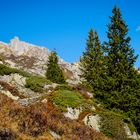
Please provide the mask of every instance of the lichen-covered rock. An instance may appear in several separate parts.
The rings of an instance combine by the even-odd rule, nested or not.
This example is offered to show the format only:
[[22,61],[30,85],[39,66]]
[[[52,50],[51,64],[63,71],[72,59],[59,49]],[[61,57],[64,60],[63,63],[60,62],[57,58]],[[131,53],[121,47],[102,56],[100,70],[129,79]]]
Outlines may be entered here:
[[26,106],[27,106],[34,103],[38,102],[40,97],[42,96],[36,96],[31,98],[19,99],[18,101],[21,105]]
[[48,101],[47,99],[44,99],[40,102],[45,103],[49,102]]
[[69,118],[73,120],[76,119],[78,119],[79,116],[82,111],[82,108],[74,108],[74,109],[71,107],[67,107],[67,112],[64,113],[64,116]]
[[0,90],[0,94],[1,93],[7,96],[13,100],[18,100],[20,98],[17,96],[13,96],[11,93],[11,92],[3,90]]
[[124,126],[126,134],[128,137],[129,138],[137,140],[140,140],[140,135],[139,135],[135,132],[131,132],[131,131],[127,124],[125,122]]
[[19,86],[23,86],[24,87],[26,83],[26,78],[18,74],[10,74],[12,75],[8,75],[0,76],[1,81],[2,81],[13,84]]
[[59,85],[55,83],[50,84],[52,85],[48,84],[43,87],[45,88],[44,89],[50,90],[48,89],[54,89]]
[[92,106],[91,109],[93,111],[97,110],[96,109],[95,106]]
[[12,84],[14,86],[15,86],[19,93],[28,98],[35,97],[40,95],[40,93],[37,93],[36,91],[36,93],[30,89],[29,88],[25,88],[26,80],[26,78],[18,74],[10,74],[12,75],[8,75],[0,76],[0,80],[4,82]]
[[5,63],[9,64],[11,67],[16,67],[16,63],[15,63],[10,60],[5,60]]
[[93,98],[93,93],[87,92],[87,95],[90,97],[88,98]]
[[86,125],[87,125],[99,132],[100,132],[100,124],[99,126],[100,120],[100,116],[98,115],[93,116],[95,115],[87,115],[83,120],[85,124]]

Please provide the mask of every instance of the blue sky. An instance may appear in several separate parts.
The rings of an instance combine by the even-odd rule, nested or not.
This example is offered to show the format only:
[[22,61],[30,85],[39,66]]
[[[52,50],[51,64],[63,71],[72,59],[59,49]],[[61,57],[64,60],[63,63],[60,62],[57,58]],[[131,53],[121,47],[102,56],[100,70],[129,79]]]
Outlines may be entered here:
[[[80,56],[84,50],[89,29],[92,28],[97,30],[100,36],[101,42],[107,40],[106,35],[106,29],[107,31],[106,25],[110,22],[108,17],[112,14],[111,12],[114,5],[116,5],[120,7],[124,18],[130,29],[129,34],[131,37],[131,44],[134,49],[136,54],[140,54],[140,7],[139,9],[140,4],[140,0],[0,0],[0,40],[8,43],[12,37],[17,36],[22,40],[38,45],[45,46],[51,50],[55,48],[60,56],[65,60],[71,62],[78,61]],[[140,68],[140,56],[136,62],[136,66]]]

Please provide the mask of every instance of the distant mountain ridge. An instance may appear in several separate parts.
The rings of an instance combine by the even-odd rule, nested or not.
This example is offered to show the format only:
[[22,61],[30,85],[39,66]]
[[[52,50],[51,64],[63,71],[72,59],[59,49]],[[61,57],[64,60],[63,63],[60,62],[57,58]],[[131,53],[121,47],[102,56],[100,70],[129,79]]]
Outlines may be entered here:
[[[0,41],[0,55],[5,59],[3,60],[11,66],[14,67],[22,68],[29,72],[41,75],[44,75],[46,71],[46,66],[50,52],[48,48],[35,45],[28,43],[24,41],[22,41],[17,37],[13,37],[15,38],[11,39],[9,44]],[[80,75],[79,64],[77,63],[70,63],[66,62],[62,59],[59,56],[59,63],[62,68],[63,69],[66,76],[69,79],[68,82],[78,82],[79,80],[79,73]]]

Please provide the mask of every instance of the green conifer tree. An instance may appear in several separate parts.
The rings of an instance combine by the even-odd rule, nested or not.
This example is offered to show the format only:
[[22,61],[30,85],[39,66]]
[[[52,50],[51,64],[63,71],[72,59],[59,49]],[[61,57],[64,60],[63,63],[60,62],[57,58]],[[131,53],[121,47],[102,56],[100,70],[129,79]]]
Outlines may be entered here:
[[58,60],[57,53],[54,51],[52,51],[50,57],[49,55],[49,60],[48,61],[46,75],[47,79],[48,79],[53,82],[56,83],[57,83],[61,84],[62,82],[62,84],[65,83],[65,80],[62,69],[60,68],[58,64]]
[[[107,62],[107,73],[108,79],[110,78],[112,83],[111,85],[111,89],[108,89],[108,97],[110,102],[109,103],[110,107],[118,107],[124,109],[128,110],[127,109],[125,106],[124,101],[122,100],[126,95],[126,93],[128,93],[131,91],[134,80],[135,75],[136,77],[136,72],[134,69],[134,64],[137,58],[138,57],[134,55],[134,51],[131,47],[129,43],[130,41],[130,37],[127,35],[128,31],[128,27],[123,19],[119,8],[114,7],[112,13],[113,13],[112,17],[110,17],[111,22],[108,26],[108,30],[107,34],[109,41],[104,44],[106,44]],[[123,105],[124,103],[124,107]]]
[[139,84],[140,86],[140,81],[139,76],[134,68],[134,64],[137,58],[134,53],[134,49],[130,47],[130,38],[128,35],[128,27],[122,17],[122,15],[119,8],[114,7],[112,12],[113,14],[110,18],[111,22],[108,26],[108,30],[107,35],[109,40],[105,44],[106,55],[107,61],[106,66],[107,70],[106,73],[107,75],[106,86],[103,93],[104,98],[100,98],[107,108],[112,109],[123,112],[129,116],[127,117],[130,117],[137,128],[137,129],[140,133],[140,123],[139,119],[140,113],[138,106],[140,106],[140,98],[139,100],[140,94],[140,89]]
[[81,58],[81,69],[82,73],[81,76],[84,81],[85,82],[92,87],[92,88],[95,92],[100,91],[98,90],[102,88],[103,81],[102,78],[104,73],[103,66],[103,54],[102,47],[100,43],[98,35],[96,31],[95,32],[91,29],[89,32],[88,38],[87,41],[87,46],[85,52],[83,52],[83,56]]

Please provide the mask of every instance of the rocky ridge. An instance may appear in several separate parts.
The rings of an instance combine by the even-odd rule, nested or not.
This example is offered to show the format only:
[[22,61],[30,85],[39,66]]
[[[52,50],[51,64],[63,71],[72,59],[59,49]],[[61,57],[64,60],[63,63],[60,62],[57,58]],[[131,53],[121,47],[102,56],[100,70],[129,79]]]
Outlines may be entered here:
[[[0,42],[0,54],[3,58],[3,61],[12,67],[21,68],[31,73],[39,74],[40,75],[44,76],[46,71],[46,66],[50,52],[46,47],[43,47],[35,45],[22,41],[20,41],[18,37],[14,37],[10,42],[9,44],[2,42]],[[75,83],[79,82],[79,73],[80,75],[79,64],[77,63],[70,63],[66,62],[61,58],[59,56],[59,63],[65,74],[68,79],[68,82],[71,83],[75,84]]]

